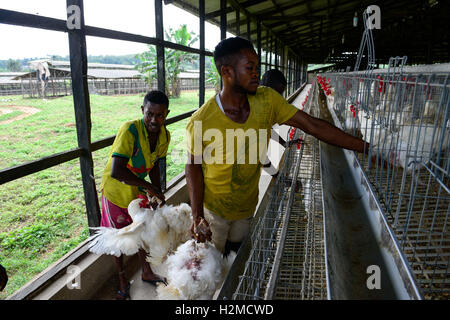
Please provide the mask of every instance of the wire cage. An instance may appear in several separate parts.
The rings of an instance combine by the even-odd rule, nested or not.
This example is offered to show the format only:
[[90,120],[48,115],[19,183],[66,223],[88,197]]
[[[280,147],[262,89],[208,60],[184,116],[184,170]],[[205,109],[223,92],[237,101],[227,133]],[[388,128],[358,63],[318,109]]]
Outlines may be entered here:
[[[327,299],[322,197],[322,190],[320,173],[319,144],[317,140],[311,137],[305,138],[304,133],[297,129],[291,138],[295,139],[299,138],[306,139],[300,143],[290,145],[286,150],[282,165],[269,199],[269,204],[263,214],[252,227],[250,253],[243,273],[239,278],[239,282],[232,299]],[[310,109],[313,92],[306,104],[305,109]]]
[[361,137],[370,144],[367,155],[358,154],[359,161],[377,196],[378,200],[416,279],[425,299],[448,299],[450,295],[449,263],[450,259],[450,235],[448,229],[448,222],[450,206],[449,174],[450,170],[449,109],[450,104],[449,91],[449,72],[422,72],[425,68],[403,68],[407,57],[390,58],[388,70],[375,70],[371,73],[358,72],[325,74],[325,78],[330,84],[332,88],[327,102],[340,121],[344,130],[353,135]]

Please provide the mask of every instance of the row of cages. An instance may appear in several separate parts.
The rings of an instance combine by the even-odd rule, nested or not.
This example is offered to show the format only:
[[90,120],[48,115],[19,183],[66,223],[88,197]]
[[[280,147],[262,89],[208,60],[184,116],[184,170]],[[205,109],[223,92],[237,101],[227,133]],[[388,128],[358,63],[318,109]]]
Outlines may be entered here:
[[406,259],[426,299],[448,299],[450,295],[449,265],[450,261],[450,235],[448,229],[448,221],[450,209],[450,195],[449,180],[450,172],[449,107],[450,103],[449,88],[449,73],[426,73],[402,72],[402,67],[392,66],[387,71],[377,72],[329,73],[318,76],[318,80],[327,96],[329,105],[333,110],[346,132],[363,139],[370,144],[367,155],[358,154],[359,161],[375,192]]

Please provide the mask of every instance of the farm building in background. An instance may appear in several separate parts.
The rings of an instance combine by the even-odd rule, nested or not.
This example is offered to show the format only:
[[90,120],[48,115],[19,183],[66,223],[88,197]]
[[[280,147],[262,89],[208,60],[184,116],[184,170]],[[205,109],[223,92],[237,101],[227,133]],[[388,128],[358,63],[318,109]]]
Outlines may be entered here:
[[[47,60],[36,60],[29,63],[31,71],[25,72],[0,72],[0,96],[13,95],[20,95],[30,97],[52,97],[63,96],[72,94],[70,63],[69,61],[53,61],[49,59]],[[142,77],[141,73],[135,69],[133,65],[106,64],[96,63],[89,63],[87,73],[89,90],[90,94],[110,95],[143,93],[148,90],[157,88],[157,79],[153,80],[150,87]],[[181,90],[194,90],[199,88],[199,74],[198,70],[181,72],[179,76],[181,83]]]

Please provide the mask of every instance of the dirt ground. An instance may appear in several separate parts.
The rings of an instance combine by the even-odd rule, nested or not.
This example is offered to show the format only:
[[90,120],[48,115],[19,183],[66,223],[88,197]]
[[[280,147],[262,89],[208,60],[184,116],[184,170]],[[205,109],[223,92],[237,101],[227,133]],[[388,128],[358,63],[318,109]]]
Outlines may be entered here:
[[0,125],[4,124],[8,124],[18,120],[20,120],[31,115],[41,111],[42,110],[33,107],[21,106],[10,105],[6,106],[0,106],[0,115],[6,114],[10,113],[14,111],[20,111],[23,113],[17,116],[6,120],[0,121]]

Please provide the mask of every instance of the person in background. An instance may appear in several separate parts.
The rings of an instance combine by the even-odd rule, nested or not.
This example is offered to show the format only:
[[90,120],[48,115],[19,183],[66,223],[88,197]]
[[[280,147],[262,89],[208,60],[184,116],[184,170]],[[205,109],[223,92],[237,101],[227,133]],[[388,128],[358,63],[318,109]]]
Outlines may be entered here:
[[[125,122],[120,128],[113,143],[103,175],[100,188],[102,193],[101,198],[102,209],[101,226],[121,229],[133,222],[127,209],[130,202],[140,194],[146,193],[150,196],[156,196],[162,201],[161,206],[166,201],[161,190],[159,160],[166,156],[170,140],[170,132],[164,127],[164,122],[169,112],[169,101],[166,95],[159,91],[150,91],[145,95],[143,104],[141,107],[143,118]],[[118,257],[113,257],[117,268],[119,280],[119,288],[115,299],[122,300],[130,299],[130,285],[125,276],[122,256]],[[166,282],[154,273],[146,259],[148,253],[141,249],[138,254],[142,267],[141,280],[154,285],[158,282]],[[148,174],[151,182],[144,180]]]
[[[260,84],[261,86],[265,86],[273,89],[278,92],[282,97],[287,86],[287,81],[284,75],[280,70],[276,69],[271,69],[266,71],[262,77]],[[275,177],[277,176],[278,172],[277,168],[274,167],[269,159],[267,157],[267,162],[263,165],[263,169],[269,174]],[[288,142],[288,144],[284,141],[276,134],[278,137],[277,142],[281,144],[285,148],[290,145],[298,142],[301,139],[296,139]]]
[[262,77],[260,84],[262,86],[266,86],[271,88],[278,92],[282,97],[285,90],[287,85],[287,81],[285,77],[281,71],[277,69],[272,69],[267,71],[266,71]]

